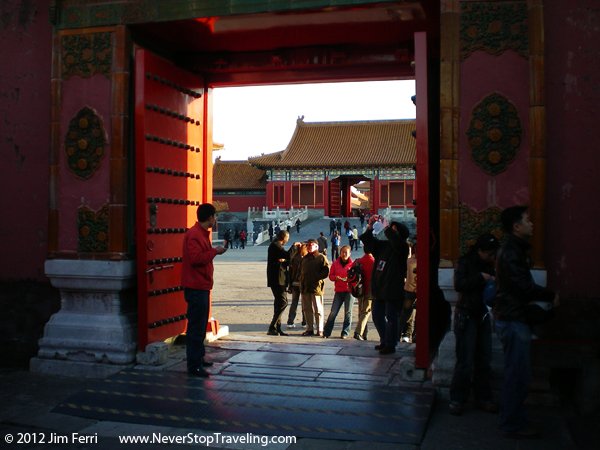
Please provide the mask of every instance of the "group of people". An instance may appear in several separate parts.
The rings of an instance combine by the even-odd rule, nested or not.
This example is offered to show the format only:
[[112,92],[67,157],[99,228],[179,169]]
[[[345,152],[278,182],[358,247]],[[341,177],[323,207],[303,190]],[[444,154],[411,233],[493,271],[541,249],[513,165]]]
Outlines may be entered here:
[[[330,231],[329,235],[332,241],[332,255],[337,255],[333,257],[335,258],[339,257],[339,250],[341,245],[342,227],[342,222],[333,218],[329,224]],[[351,250],[358,250],[360,241],[358,228],[354,225],[353,227],[347,219],[343,224],[344,231],[343,234],[347,237],[349,246]],[[364,228],[365,215],[361,212],[360,214],[361,228]]]
[[[500,413],[500,429],[510,438],[533,438],[539,436],[539,431],[529,423],[524,405],[531,374],[530,348],[532,336],[532,327],[548,310],[559,305],[559,297],[554,292],[535,283],[530,271],[529,242],[533,234],[533,226],[526,206],[512,206],[501,212],[501,222],[505,237],[502,247],[494,235],[488,233],[480,236],[467,254],[460,258],[455,273],[455,288],[459,295],[454,317],[454,331],[456,339],[456,363],[451,384],[449,409],[451,414],[462,415],[471,390],[478,408],[491,413]],[[491,371],[492,316],[496,333],[502,345],[504,354],[504,375],[499,405],[493,399],[490,381]]]
[[[460,293],[455,311],[456,363],[450,390],[450,413],[461,415],[472,389],[478,406],[487,412],[500,412],[500,429],[509,437],[528,438],[539,436],[539,431],[529,424],[524,405],[531,373],[530,349],[532,336],[531,326],[548,314],[548,309],[559,306],[559,297],[554,292],[535,283],[530,271],[529,252],[533,226],[526,206],[514,206],[504,210],[500,217],[505,236],[503,246],[492,233],[480,236],[470,251],[459,260],[455,273],[455,289]],[[359,238],[363,243],[365,255],[357,260],[351,260],[351,246],[343,246],[331,265],[325,255],[327,246],[315,239],[294,243],[287,251],[284,247],[290,238],[288,230],[280,230],[268,250],[267,278],[274,297],[274,314],[268,330],[269,335],[287,336],[281,327],[281,318],[287,306],[287,293],[292,292],[292,304],[288,316],[287,326],[293,326],[299,301],[302,309],[302,323],[306,325],[304,336],[331,336],[336,318],[343,304],[345,313],[340,337],[347,338],[350,332],[354,295],[350,274],[353,265],[359,266],[363,275],[362,290],[357,296],[359,303],[359,319],[354,334],[355,339],[366,339],[368,330],[366,324],[370,312],[381,341],[375,348],[382,354],[393,353],[403,333],[409,333],[407,323],[413,312],[416,296],[416,262],[409,259],[408,230],[402,223],[392,222],[383,229],[386,240],[374,237],[374,226],[382,222],[374,215],[369,218],[365,231]],[[212,247],[209,230],[216,225],[216,209],[209,203],[198,206],[196,224],[186,232],[183,245],[182,284],[187,305],[187,366],[190,376],[209,377],[206,367],[213,364],[205,359],[204,339],[208,320],[209,297],[213,284],[213,259],[227,250],[224,246]],[[492,320],[489,307],[491,303],[495,329],[502,344],[504,353],[504,376],[499,405],[493,401],[490,378]],[[323,301],[324,280],[328,277],[334,282],[334,298],[329,316],[324,320]],[[494,288],[490,302],[486,299],[490,284]]]
[[224,248],[239,249],[237,248],[245,249],[246,244],[247,240],[247,234],[245,230],[240,230],[236,228],[234,232],[230,227],[225,232],[223,236],[223,244]]
[[[283,317],[287,304],[287,293],[293,294],[287,320],[287,328],[294,328],[299,303],[302,311],[303,336],[320,336],[326,338],[331,337],[338,313],[344,307],[343,323],[340,337],[344,339],[350,337],[355,297],[359,303],[359,317],[352,337],[358,340],[366,340],[368,331],[367,322],[371,314],[381,342],[374,348],[382,354],[394,353],[399,341],[412,342],[414,329],[414,310],[416,299],[416,258],[413,252],[409,259],[408,229],[402,223],[392,222],[385,230],[385,239],[378,239],[373,234],[373,223],[379,223],[379,216],[373,215],[369,219],[363,234],[356,237],[355,241],[362,241],[365,254],[356,260],[352,260],[352,248],[349,244],[340,246],[336,239],[339,230],[332,230],[332,263],[327,259],[327,237],[321,232],[318,239],[310,239],[304,243],[296,242],[285,250],[290,234],[282,229],[269,246],[267,262],[267,284],[271,288],[274,299],[274,312],[267,334],[281,336],[289,335],[282,328]],[[326,277],[334,283],[334,294],[331,309],[326,319],[323,304],[324,286]],[[349,276],[352,267],[359,270],[361,289],[356,290],[357,278]],[[352,232],[349,223],[346,228]]]

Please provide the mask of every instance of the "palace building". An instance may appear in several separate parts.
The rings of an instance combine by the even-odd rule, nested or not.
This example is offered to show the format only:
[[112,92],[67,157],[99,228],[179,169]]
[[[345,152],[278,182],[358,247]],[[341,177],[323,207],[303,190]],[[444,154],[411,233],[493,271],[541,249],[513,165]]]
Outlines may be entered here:
[[415,181],[416,148],[414,136],[415,120],[358,121],[342,122],[323,122],[307,123],[302,117],[297,120],[296,129],[287,147],[282,151],[249,158],[249,164],[266,171],[266,204],[269,209],[306,208],[323,211],[323,215],[333,217],[355,215],[359,209],[374,213],[386,208],[414,208],[413,201],[416,197]]
[[266,204],[266,180],[265,171],[251,165],[246,161],[223,161],[218,157],[213,164],[213,202],[218,210],[236,213],[247,213],[248,208],[253,208],[262,209]]

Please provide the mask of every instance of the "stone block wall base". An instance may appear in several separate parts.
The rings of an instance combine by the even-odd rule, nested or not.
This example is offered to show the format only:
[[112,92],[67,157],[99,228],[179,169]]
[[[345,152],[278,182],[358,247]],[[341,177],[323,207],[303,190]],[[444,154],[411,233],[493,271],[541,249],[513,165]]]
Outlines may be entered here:
[[87,362],[82,362],[34,357],[30,361],[30,371],[36,373],[51,375],[62,376],[74,378],[105,378],[115,374],[125,369],[133,366],[132,364],[126,365],[117,365]]
[[43,373],[81,377],[103,377],[132,366],[135,360],[136,348],[135,292],[135,266],[134,261],[68,260],[46,260],[45,271],[53,286],[59,289],[61,300],[61,309],[51,317],[45,327],[43,336],[40,340],[38,355],[30,363],[31,370]]
[[404,357],[397,363],[397,367],[395,369],[399,374],[403,381],[416,382],[420,382],[426,380],[426,370],[417,368],[414,366],[416,365],[414,357]]

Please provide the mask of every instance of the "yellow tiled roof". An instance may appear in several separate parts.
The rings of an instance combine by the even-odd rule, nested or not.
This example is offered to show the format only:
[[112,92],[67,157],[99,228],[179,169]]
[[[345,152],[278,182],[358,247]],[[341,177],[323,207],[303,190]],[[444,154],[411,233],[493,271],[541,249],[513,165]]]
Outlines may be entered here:
[[279,152],[249,158],[250,164],[262,168],[304,168],[374,166],[396,166],[413,165],[416,161],[416,143],[411,133],[416,129],[415,119],[403,120],[336,122],[322,122],[306,123],[298,119],[296,129],[286,149]]
[[252,166],[246,161],[222,161],[218,158],[213,165],[213,190],[264,190],[266,187],[266,180],[265,171]]

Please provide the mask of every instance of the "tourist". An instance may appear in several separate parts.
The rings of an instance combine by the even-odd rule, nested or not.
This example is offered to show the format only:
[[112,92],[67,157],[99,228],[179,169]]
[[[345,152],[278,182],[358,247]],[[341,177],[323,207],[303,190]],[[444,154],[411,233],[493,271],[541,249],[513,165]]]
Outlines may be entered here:
[[[281,317],[287,305],[287,296],[286,289],[288,284],[287,279],[288,275],[287,271],[290,258],[290,250],[285,250],[284,245],[289,241],[289,233],[285,230],[280,230],[275,239],[268,247],[267,266],[267,286],[270,287],[274,298],[274,312],[267,334],[277,336],[288,336],[281,328]],[[297,242],[293,246],[298,246],[301,244]]]
[[366,230],[360,237],[365,247],[365,251],[372,253],[375,258],[371,281],[371,288],[373,296],[372,314],[374,323],[380,337],[380,343],[374,348],[382,354],[394,354],[399,337],[398,326],[398,313],[402,303],[404,294],[404,277],[408,255],[408,247],[406,240],[410,233],[404,224],[393,222],[383,230],[387,240],[378,240],[373,234],[374,223],[378,223],[378,215],[373,215],[369,220]]
[[226,251],[226,247],[220,246],[213,248],[211,243],[209,230],[215,227],[217,222],[216,209],[211,203],[200,204],[197,210],[197,222],[185,233],[183,243],[181,284],[184,288],[184,297],[187,304],[187,320],[186,345],[187,367],[188,373],[192,376],[208,378],[210,374],[204,369],[214,364],[205,360],[205,348],[204,343],[208,321],[208,317],[210,306],[210,292],[213,286],[213,259]]
[[349,336],[352,318],[352,310],[354,302],[354,298],[350,292],[350,288],[348,284],[348,270],[352,267],[351,250],[349,246],[343,246],[340,250],[340,257],[333,262],[329,274],[329,279],[334,282],[334,296],[330,312],[324,327],[324,338],[330,337],[333,329],[336,318],[342,305],[344,306],[344,317],[341,338],[345,339]]
[[317,241],[310,238],[307,242],[307,255],[302,258],[300,279],[301,299],[304,316],[308,327],[302,336],[323,336],[324,322],[323,307],[324,280],[329,275],[329,263],[325,255],[319,254]]
[[477,406],[484,411],[495,413],[498,409],[497,404],[493,402],[490,382],[491,374],[492,335],[490,315],[483,299],[483,294],[487,281],[494,280],[495,272],[494,267],[496,254],[499,244],[497,239],[492,234],[485,234],[480,236],[468,252],[459,259],[454,278],[454,286],[460,297],[455,307],[454,322],[456,361],[450,389],[450,414],[461,415],[472,388]]

